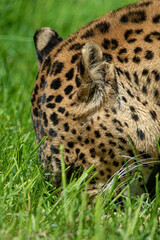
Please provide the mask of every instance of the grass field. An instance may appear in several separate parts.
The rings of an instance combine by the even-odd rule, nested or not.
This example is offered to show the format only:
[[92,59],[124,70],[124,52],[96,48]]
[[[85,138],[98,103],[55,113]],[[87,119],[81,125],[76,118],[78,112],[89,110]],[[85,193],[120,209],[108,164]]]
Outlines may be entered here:
[[36,56],[33,41],[33,35],[37,29],[44,26],[48,26],[54,29],[64,38],[65,38],[82,26],[95,18],[111,10],[128,4],[134,1],[128,0],[89,0],[58,0],[0,0],[0,59],[0,240],[16,239],[70,239],[99,240],[108,239],[119,240],[160,239],[159,216],[159,212],[158,208],[160,204],[159,186],[157,179],[156,197],[151,201],[146,193],[139,198],[130,196],[129,185],[127,188],[128,193],[126,197],[122,197],[123,205],[123,210],[112,196],[112,192],[108,193],[104,196],[98,195],[96,201],[92,203],[88,208],[89,199],[86,193],[86,185],[84,180],[93,169],[89,169],[83,176],[66,187],[64,175],[62,180],[63,195],[60,195],[60,189],[54,190],[50,184],[46,182],[37,157],[37,150],[31,118],[31,106],[30,102],[32,89],[34,84],[37,72]]

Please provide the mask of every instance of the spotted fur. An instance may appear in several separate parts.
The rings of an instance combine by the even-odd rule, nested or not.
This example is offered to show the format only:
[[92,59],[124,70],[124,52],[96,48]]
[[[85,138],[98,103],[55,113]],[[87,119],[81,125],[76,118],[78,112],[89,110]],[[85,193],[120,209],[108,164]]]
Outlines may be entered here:
[[[112,176],[124,166],[124,158],[130,159],[129,165],[135,164],[134,150],[142,163],[144,159],[149,159],[142,170],[146,182],[148,182],[159,156],[156,139],[160,136],[160,33],[160,0],[145,0],[111,12],[93,21],[63,41],[55,31],[49,28],[43,28],[37,31],[34,37],[39,69],[32,95],[32,116],[38,144],[47,135],[46,141],[40,146],[39,158],[47,172],[52,172],[54,186],[59,186],[61,181],[61,163],[59,145],[63,143],[65,164],[73,171],[80,167],[83,169],[94,164],[98,173],[95,180],[91,182],[91,189],[105,185]],[[140,180],[139,184],[140,188],[142,184]]]

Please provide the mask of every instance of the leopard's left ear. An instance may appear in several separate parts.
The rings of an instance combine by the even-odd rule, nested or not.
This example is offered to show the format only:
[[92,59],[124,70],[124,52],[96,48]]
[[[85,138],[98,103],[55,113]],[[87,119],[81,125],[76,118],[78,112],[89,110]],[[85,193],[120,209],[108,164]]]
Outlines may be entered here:
[[77,72],[78,72],[77,76],[80,80],[81,84],[77,93],[77,106],[75,106],[75,117],[81,117],[95,113],[101,107],[104,102],[107,102],[107,104],[111,104],[116,101],[116,97],[118,93],[118,87],[117,82],[118,76],[114,65],[107,62],[104,58],[102,50],[100,46],[95,42],[88,41],[82,48],[82,56],[80,60],[77,64]]
[[57,32],[50,28],[46,27],[42,28],[39,28],[41,29],[37,30],[34,36],[34,40],[36,51],[38,63],[38,69],[39,69],[42,63],[45,58],[54,47],[63,40],[57,33]]

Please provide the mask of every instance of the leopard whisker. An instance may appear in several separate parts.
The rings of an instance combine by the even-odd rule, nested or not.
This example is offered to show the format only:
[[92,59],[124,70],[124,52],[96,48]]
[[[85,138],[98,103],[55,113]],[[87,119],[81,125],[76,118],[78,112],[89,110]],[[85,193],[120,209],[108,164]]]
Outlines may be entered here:
[[[138,164],[135,162],[129,165],[130,166],[125,166],[127,163],[131,161],[131,159],[130,159],[113,175],[112,176],[107,182],[104,187],[103,190],[105,190],[110,189],[113,183],[114,178],[117,174],[119,179],[121,178],[125,178],[127,173],[131,172],[132,171],[137,168],[142,167],[144,167],[145,164],[152,164],[159,163],[159,160],[153,160],[155,161],[151,160],[154,158],[150,158],[146,159],[140,159],[138,163],[140,164]],[[122,187],[121,185],[120,187]]]

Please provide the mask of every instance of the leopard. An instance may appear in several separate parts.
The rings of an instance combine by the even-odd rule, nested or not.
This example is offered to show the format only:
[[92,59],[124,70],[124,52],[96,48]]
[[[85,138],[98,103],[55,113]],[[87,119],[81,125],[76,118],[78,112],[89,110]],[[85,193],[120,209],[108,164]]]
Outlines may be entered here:
[[38,71],[31,98],[31,106],[33,125],[36,136],[37,144],[40,144],[39,155],[39,160],[45,172],[49,174],[49,179],[55,188],[61,186],[62,164],[60,146],[63,146],[64,163],[66,169],[66,178],[69,183],[72,174],[79,170],[89,169],[92,165],[96,166],[92,173],[96,173],[88,185],[88,191],[93,192],[107,188],[113,182],[114,176],[119,175],[118,184],[122,183],[129,171],[129,176],[133,176],[140,168],[142,175],[133,185],[132,190],[136,195],[145,192],[144,182],[152,191],[154,181],[153,174],[159,171],[159,161],[160,157],[159,150],[160,120],[160,0],[143,0],[110,12],[94,20],[73,33],[65,39],[59,36],[57,32],[49,27],[43,27],[37,30],[34,36],[34,41],[38,65]]

